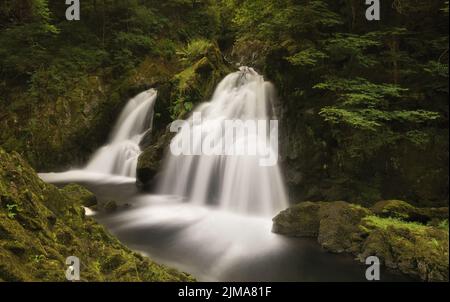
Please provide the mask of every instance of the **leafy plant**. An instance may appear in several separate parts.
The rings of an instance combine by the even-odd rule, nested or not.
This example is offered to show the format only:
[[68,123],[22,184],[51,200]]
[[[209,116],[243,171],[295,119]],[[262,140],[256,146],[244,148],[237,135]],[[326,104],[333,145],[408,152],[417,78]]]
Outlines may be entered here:
[[7,215],[9,219],[14,219],[20,210],[18,204],[14,203],[9,203],[11,204],[6,204]]

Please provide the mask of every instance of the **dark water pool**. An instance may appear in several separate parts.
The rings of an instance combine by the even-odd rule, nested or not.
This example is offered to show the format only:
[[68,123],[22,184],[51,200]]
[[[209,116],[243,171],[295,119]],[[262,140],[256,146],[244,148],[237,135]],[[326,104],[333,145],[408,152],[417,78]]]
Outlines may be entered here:
[[[314,239],[291,238],[271,233],[271,217],[252,217],[239,215],[184,202],[176,197],[138,194],[133,182],[111,183],[85,180],[83,184],[96,193],[100,200],[115,200],[119,205],[118,211],[110,214],[97,214],[93,217],[105,226],[127,246],[146,255],[159,262],[189,273],[201,281],[349,281],[364,282],[366,266],[354,260],[352,256],[325,252]],[[407,277],[406,276],[381,269],[381,281],[415,281]]]

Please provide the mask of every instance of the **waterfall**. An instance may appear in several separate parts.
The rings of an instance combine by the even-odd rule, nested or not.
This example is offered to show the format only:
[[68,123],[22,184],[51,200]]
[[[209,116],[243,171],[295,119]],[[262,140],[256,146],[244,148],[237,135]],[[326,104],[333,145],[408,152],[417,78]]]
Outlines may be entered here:
[[157,90],[151,89],[141,93],[129,101],[123,110],[113,130],[109,143],[98,150],[93,156],[84,170],[94,172],[132,177],[136,177],[136,171],[137,161],[141,151],[139,144],[142,138],[151,128],[153,117],[153,109],[157,94]]
[[[247,214],[253,214],[272,215],[278,211],[287,207],[287,198],[279,166],[260,166],[260,156],[244,154],[232,156],[224,155],[175,155],[169,152],[165,161],[164,169],[158,187],[158,193],[172,195],[181,196],[194,203],[200,204],[214,204],[220,208]],[[192,128],[192,133],[180,132],[174,137],[171,144],[177,145],[185,139],[187,134],[193,138],[192,147],[196,152],[205,142],[205,134],[213,143],[213,147],[223,146],[226,136],[221,129],[226,121],[268,121],[274,117],[274,109],[275,91],[273,85],[267,81],[252,68],[242,67],[239,71],[228,75],[217,87],[210,102],[204,103],[197,107],[188,122]],[[262,146],[267,147],[267,143],[261,139],[267,137],[259,135],[256,139],[246,132],[238,134],[237,141],[223,148],[237,150],[248,144],[256,148]],[[196,121],[194,116],[201,112],[202,121]],[[268,145],[271,151],[278,146]]]

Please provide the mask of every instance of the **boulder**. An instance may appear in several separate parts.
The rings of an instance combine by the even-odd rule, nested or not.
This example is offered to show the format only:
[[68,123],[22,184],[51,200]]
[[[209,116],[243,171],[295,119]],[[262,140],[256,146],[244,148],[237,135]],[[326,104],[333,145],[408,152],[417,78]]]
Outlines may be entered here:
[[171,140],[175,134],[170,132],[166,132],[159,136],[156,142],[146,147],[142,153],[139,157],[137,167],[137,186],[145,190],[153,187],[155,177],[161,169],[162,163],[164,157],[164,153],[170,144]]
[[357,230],[361,219],[371,214],[369,210],[360,206],[341,201],[336,201],[338,202],[325,203],[321,206],[319,215],[320,217],[320,225],[318,238],[318,242],[327,250],[332,252],[339,253],[346,251],[351,251],[355,249],[355,242],[359,241]]
[[275,233],[291,236],[302,237],[317,237],[319,233],[320,220],[319,213],[321,203],[317,202],[302,202],[287,209],[278,214],[273,220],[273,226],[272,231]]
[[404,201],[398,200],[383,200],[385,201],[380,201],[373,205],[371,209],[373,213],[380,217],[389,217],[411,222],[419,222],[425,224],[433,220],[441,220],[448,219],[448,207],[438,208],[419,208],[415,207],[408,203]]
[[448,208],[417,208],[403,201],[390,200],[379,202],[372,207],[372,211],[360,206],[341,201],[333,202],[303,202],[293,206],[277,215],[273,220],[273,232],[289,236],[308,237],[316,237],[320,245],[328,251],[337,253],[348,252],[354,255],[363,263],[368,256],[377,256],[385,266],[399,271],[410,276],[426,281],[448,281],[449,247]]
[[381,262],[390,268],[398,270],[411,276],[415,276],[425,281],[448,281],[448,277],[449,257],[448,253],[449,241],[449,234],[448,229],[431,227],[417,223],[405,222],[397,219],[389,218],[383,218],[375,216],[369,216],[361,220],[360,230],[366,239],[362,244],[358,258],[362,261],[370,256],[376,256],[380,258]]
[[77,184],[70,184],[63,187],[62,190],[65,194],[69,196],[73,199],[77,201],[81,202],[82,205],[86,207],[92,207],[96,205],[97,203],[97,199],[95,195],[91,192],[82,186]]

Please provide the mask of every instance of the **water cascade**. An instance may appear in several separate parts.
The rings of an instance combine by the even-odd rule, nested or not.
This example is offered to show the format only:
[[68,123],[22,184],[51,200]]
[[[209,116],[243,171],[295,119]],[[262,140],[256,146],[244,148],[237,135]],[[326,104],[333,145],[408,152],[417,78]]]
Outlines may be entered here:
[[[212,148],[223,148],[229,150],[237,150],[245,148],[258,148],[262,147],[272,152],[278,148],[265,140],[274,129],[268,126],[265,134],[258,133],[257,137],[246,131],[235,133],[236,139],[230,144],[226,144],[226,134],[223,130],[224,124],[228,121],[262,121],[266,124],[275,117],[274,112],[275,91],[273,85],[251,68],[243,67],[239,71],[232,73],[223,79],[216,89],[210,102],[203,103],[195,109],[194,113],[188,120],[191,132],[180,131],[172,141],[172,145],[181,145],[187,134],[192,137],[191,148],[194,155],[175,155],[169,152],[159,186],[159,193],[164,194],[182,196],[192,202],[199,204],[214,204],[221,208],[247,214],[263,214],[272,215],[278,211],[287,207],[287,199],[280,170],[278,165],[260,166],[261,153],[255,154],[243,153],[239,155],[229,156],[227,152],[217,155],[205,155],[199,151],[207,139]],[[195,115],[201,113],[201,121],[195,119]]]
[[139,145],[142,138],[151,128],[153,117],[153,109],[157,95],[157,90],[151,89],[141,93],[129,101],[123,110],[113,130],[109,143],[98,150],[93,156],[85,169],[89,171],[107,174],[135,177],[137,161],[141,151]]

